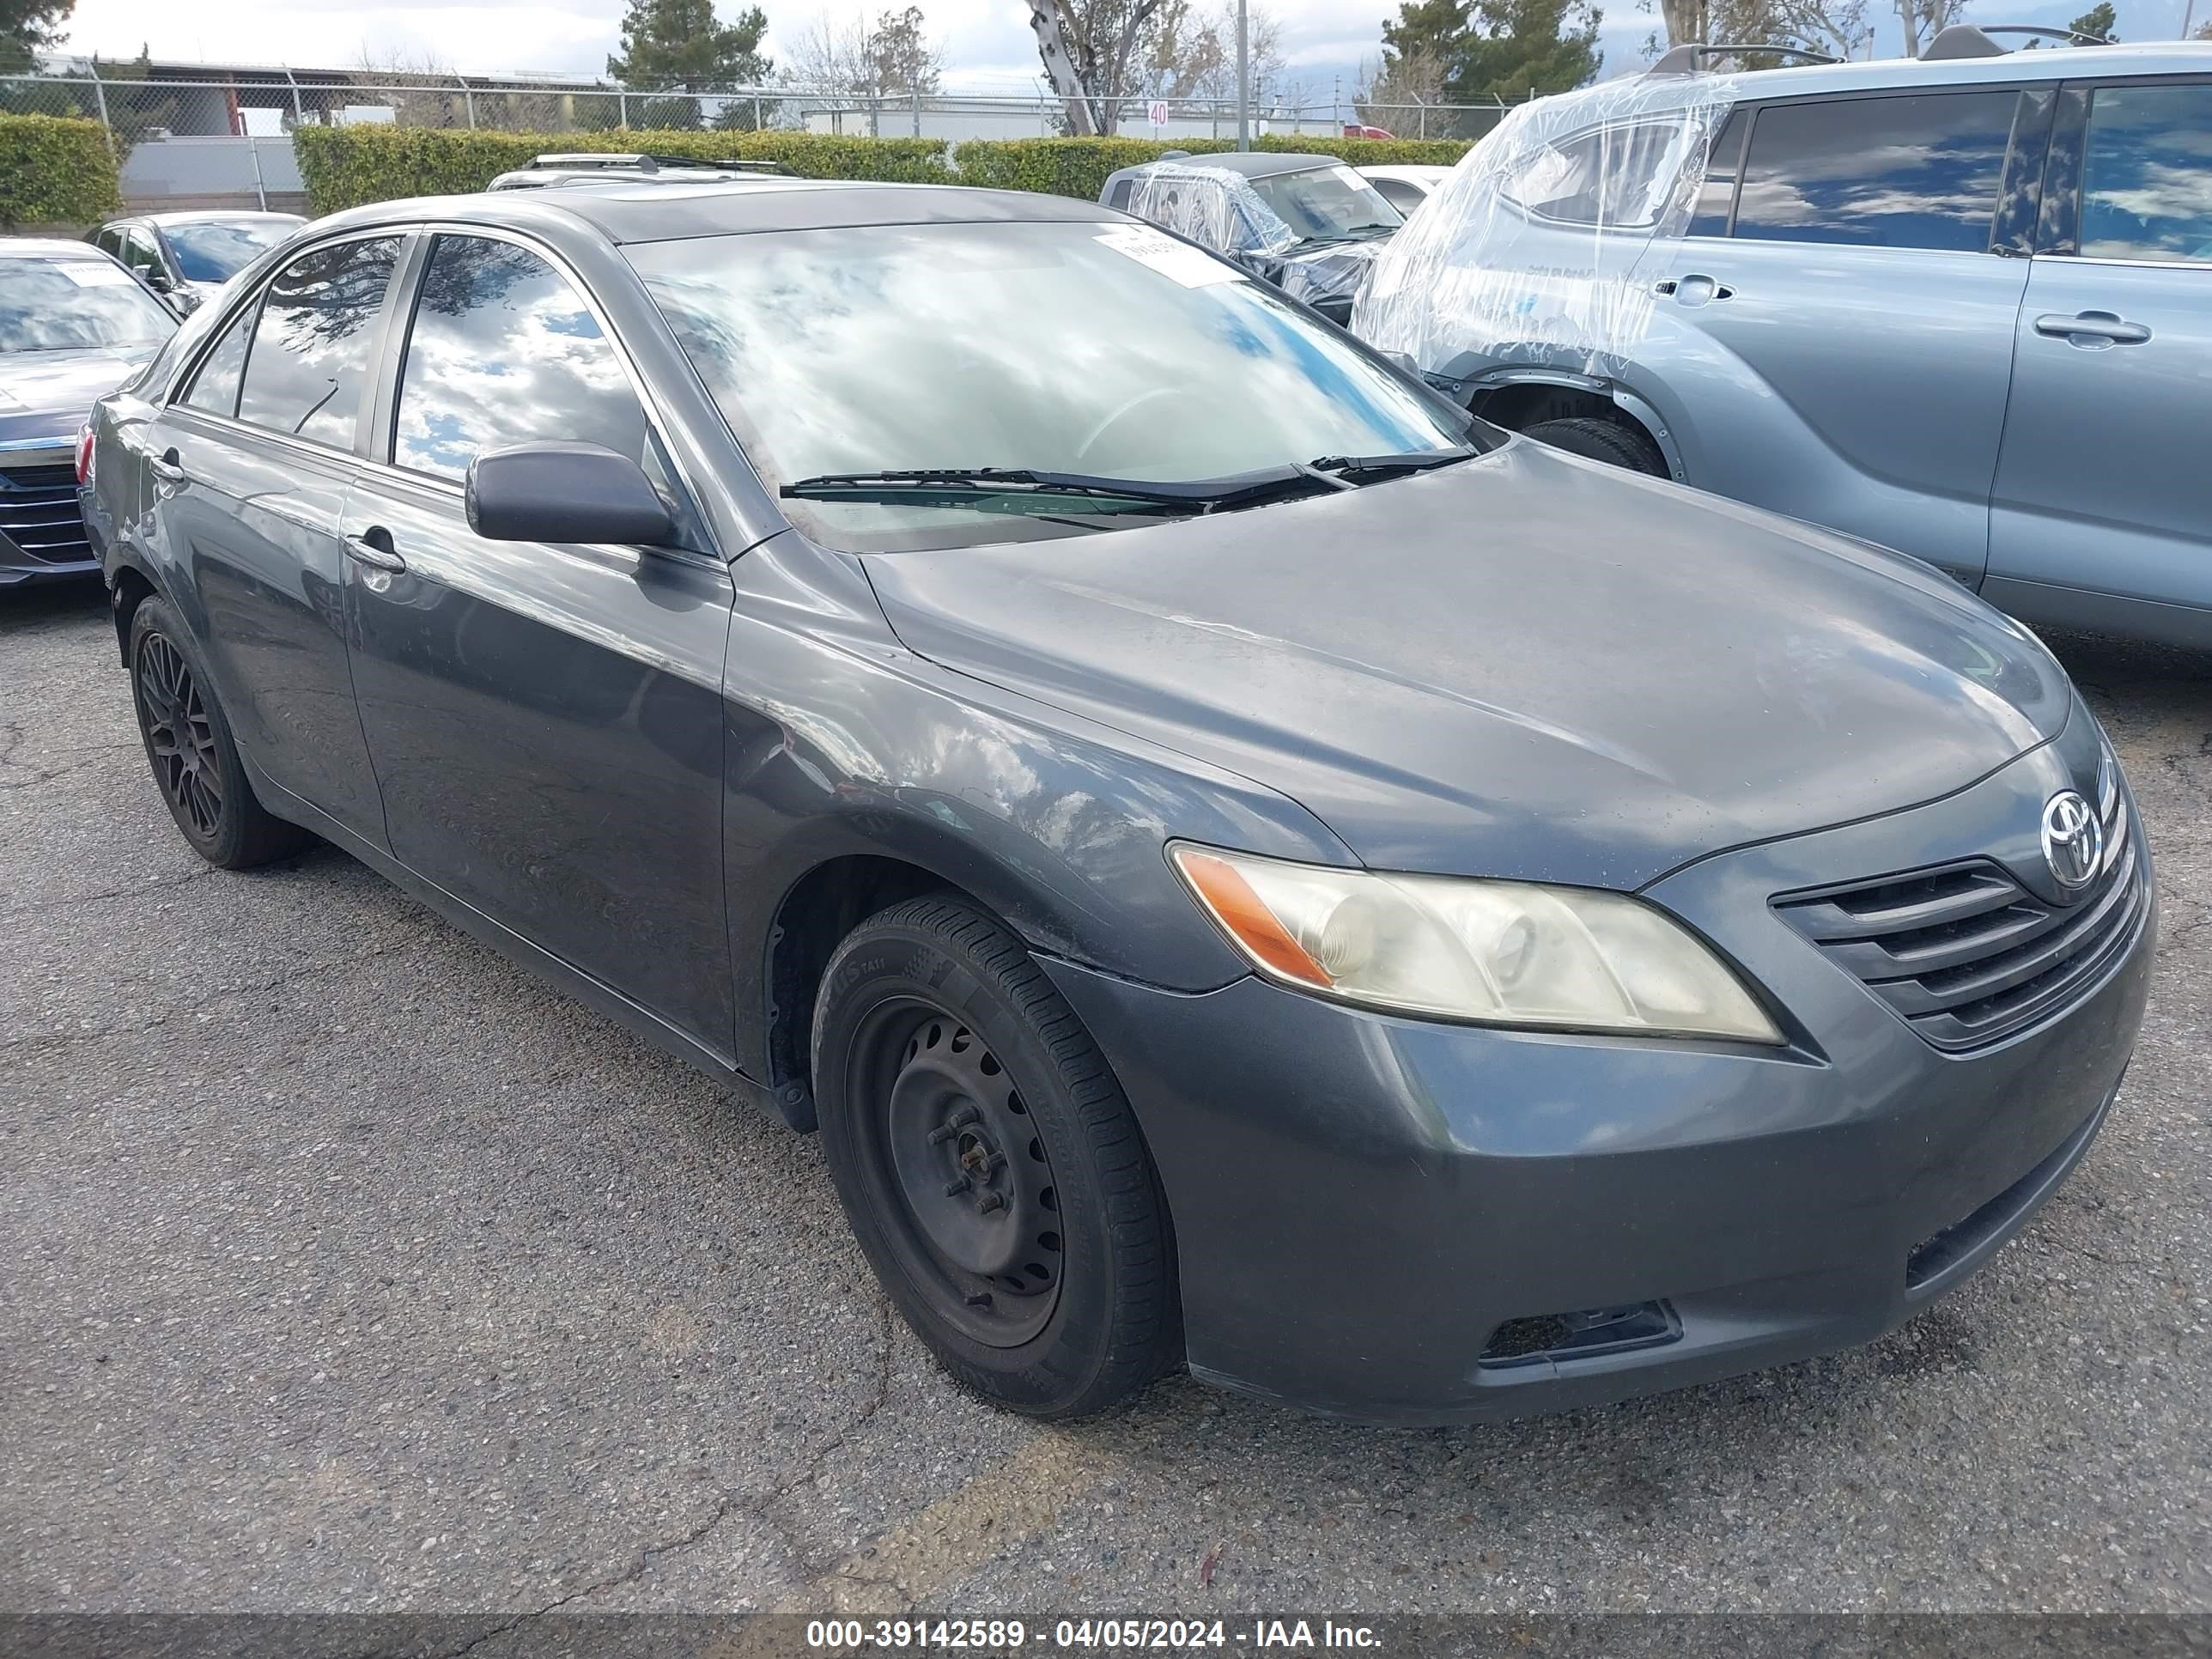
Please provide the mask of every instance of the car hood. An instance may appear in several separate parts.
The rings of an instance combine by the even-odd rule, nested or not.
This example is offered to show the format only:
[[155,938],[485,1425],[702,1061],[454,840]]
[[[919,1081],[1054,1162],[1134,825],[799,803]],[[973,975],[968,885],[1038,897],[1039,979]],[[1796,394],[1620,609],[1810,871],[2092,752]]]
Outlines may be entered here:
[[919,655],[1239,772],[1304,805],[1370,866],[1632,889],[1710,852],[1901,809],[1961,788],[2060,732],[2071,709],[2071,685],[2035,639],[1929,566],[1851,539],[1518,441],[1476,460],[1358,491],[1115,533],[864,559],[894,630]]
[[32,351],[0,354],[0,441],[74,434],[97,399],[118,386],[154,356],[158,347],[149,346],[131,351],[88,350]]

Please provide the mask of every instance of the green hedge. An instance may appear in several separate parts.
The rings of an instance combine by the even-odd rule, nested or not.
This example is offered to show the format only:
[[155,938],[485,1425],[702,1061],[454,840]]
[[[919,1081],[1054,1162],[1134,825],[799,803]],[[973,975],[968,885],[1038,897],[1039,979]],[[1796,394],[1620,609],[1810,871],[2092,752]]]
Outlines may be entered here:
[[295,151],[313,213],[319,215],[380,200],[479,191],[501,172],[526,166],[541,152],[632,151],[710,159],[732,157],[779,161],[806,177],[910,182],[945,182],[950,178],[944,140],[851,137],[781,131],[722,132],[607,130],[557,134],[537,134],[465,129],[353,125],[339,127],[302,126],[294,133]]
[[[1006,140],[969,140],[960,143],[953,156],[961,184],[1051,193],[1097,201],[1109,175],[1120,169],[1156,160],[1172,149],[1198,156],[1237,149],[1234,140],[1186,139],[1161,141],[1121,137],[1096,138],[1067,137]],[[1450,165],[1469,148],[1466,141],[1381,140],[1295,135],[1262,137],[1253,146],[1264,151],[1327,154],[1356,165],[1413,164]]]
[[96,121],[39,115],[0,115],[0,227],[58,223],[88,226],[118,210],[120,204],[117,163],[104,130]]

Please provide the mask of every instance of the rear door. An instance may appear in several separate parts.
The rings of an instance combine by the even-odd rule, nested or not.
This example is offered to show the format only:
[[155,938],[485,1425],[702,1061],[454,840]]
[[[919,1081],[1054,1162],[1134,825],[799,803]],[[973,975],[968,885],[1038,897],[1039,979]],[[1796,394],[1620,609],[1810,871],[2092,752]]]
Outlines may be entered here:
[[356,443],[373,399],[374,368],[403,235],[387,230],[322,244],[294,259],[230,321],[149,434],[155,519],[169,557],[186,567],[198,631],[240,749],[266,779],[378,847],[385,842],[381,810],[354,703],[342,611],[341,506],[357,471]]
[[1986,563],[1990,497],[2010,376],[2013,329],[2027,276],[2024,244],[1999,206],[2008,179],[2032,179],[2040,167],[2051,97],[2009,86],[1791,100],[1739,109],[1722,134],[1690,234],[1653,252],[1638,272],[1651,278],[1657,301],[1639,362],[1661,384],[1648,393],[1674,424],[1691,483],[1908,550],[1978,582]]
[[[2069,84],[2063,96],[2046,190],[2044,226],[2019,321],[2013,394],[2005,426],[1993,516],[1990,597],[2033,617],[2124,626],[2212,642],[2212,493],[2206,482],[2208,418],[2212,418],[2212,78]],[[2106,604],[2105,595],[2168,609],[2133,612]]]
[[673,501],[682,500],[638,385],[596,307],[543,249],[491,233],[439,232],[425,246],[411,319],[395,330],[390,411],[374,442],[378,465],[347,501],[344,531],[352,553],[345,592],[361,716],[380,784],[394,855],[452,896],[655,1014],[727,1064],[732,1055],[733,1011],[723,890],[721,677],[733,591],[727,568],[696,526],[679,550],[487,541],[470,529],[463,490],[467,465],[482,450],[537,440],[592,441],[638,458]]

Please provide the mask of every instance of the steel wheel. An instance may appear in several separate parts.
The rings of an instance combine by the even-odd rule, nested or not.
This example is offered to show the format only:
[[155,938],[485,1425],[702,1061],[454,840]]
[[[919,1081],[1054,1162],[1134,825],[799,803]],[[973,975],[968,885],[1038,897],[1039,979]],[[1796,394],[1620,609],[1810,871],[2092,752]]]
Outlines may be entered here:
[[149,632],[142,637],[134,664],[133,682],[137,711],[157,781],[181,824],[198,841],[214,842],[222,830],[224,808],[222,766],[214,731],[194,672],[179,649],[165,635]]
[[860,1149],[886,1189],[897,1193],[903,1212],[897,1231],[909,1271],[944,1317],[979,1342],[1006,1349],[1032,1340],[1049,1322],[1059,1298],[1062,1249],[1056,1186],[1048,1151],[1018,1087],[994,1054],[969,1026],[943,1009],[902,998],[875,1009],[862,1032],[859,1082],[866,1107]]

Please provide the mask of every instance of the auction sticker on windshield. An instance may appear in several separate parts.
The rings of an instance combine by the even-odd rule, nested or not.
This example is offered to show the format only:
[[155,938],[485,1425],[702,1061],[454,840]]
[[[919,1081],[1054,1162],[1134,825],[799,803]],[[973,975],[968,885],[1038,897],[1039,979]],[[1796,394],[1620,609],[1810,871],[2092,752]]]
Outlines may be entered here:
[[80,287],[118,285],[131,285],[135,279],[121,266],[95,262],[72,262],[61,264],[58,268],[70,281]]
[[1100,243],[1173,279],[1186,287],[1196,288],[1215,283],[1243,280],[1243,274],[1235,267],[1185,243],[1145,226],[1115,226],[1096,237]]

